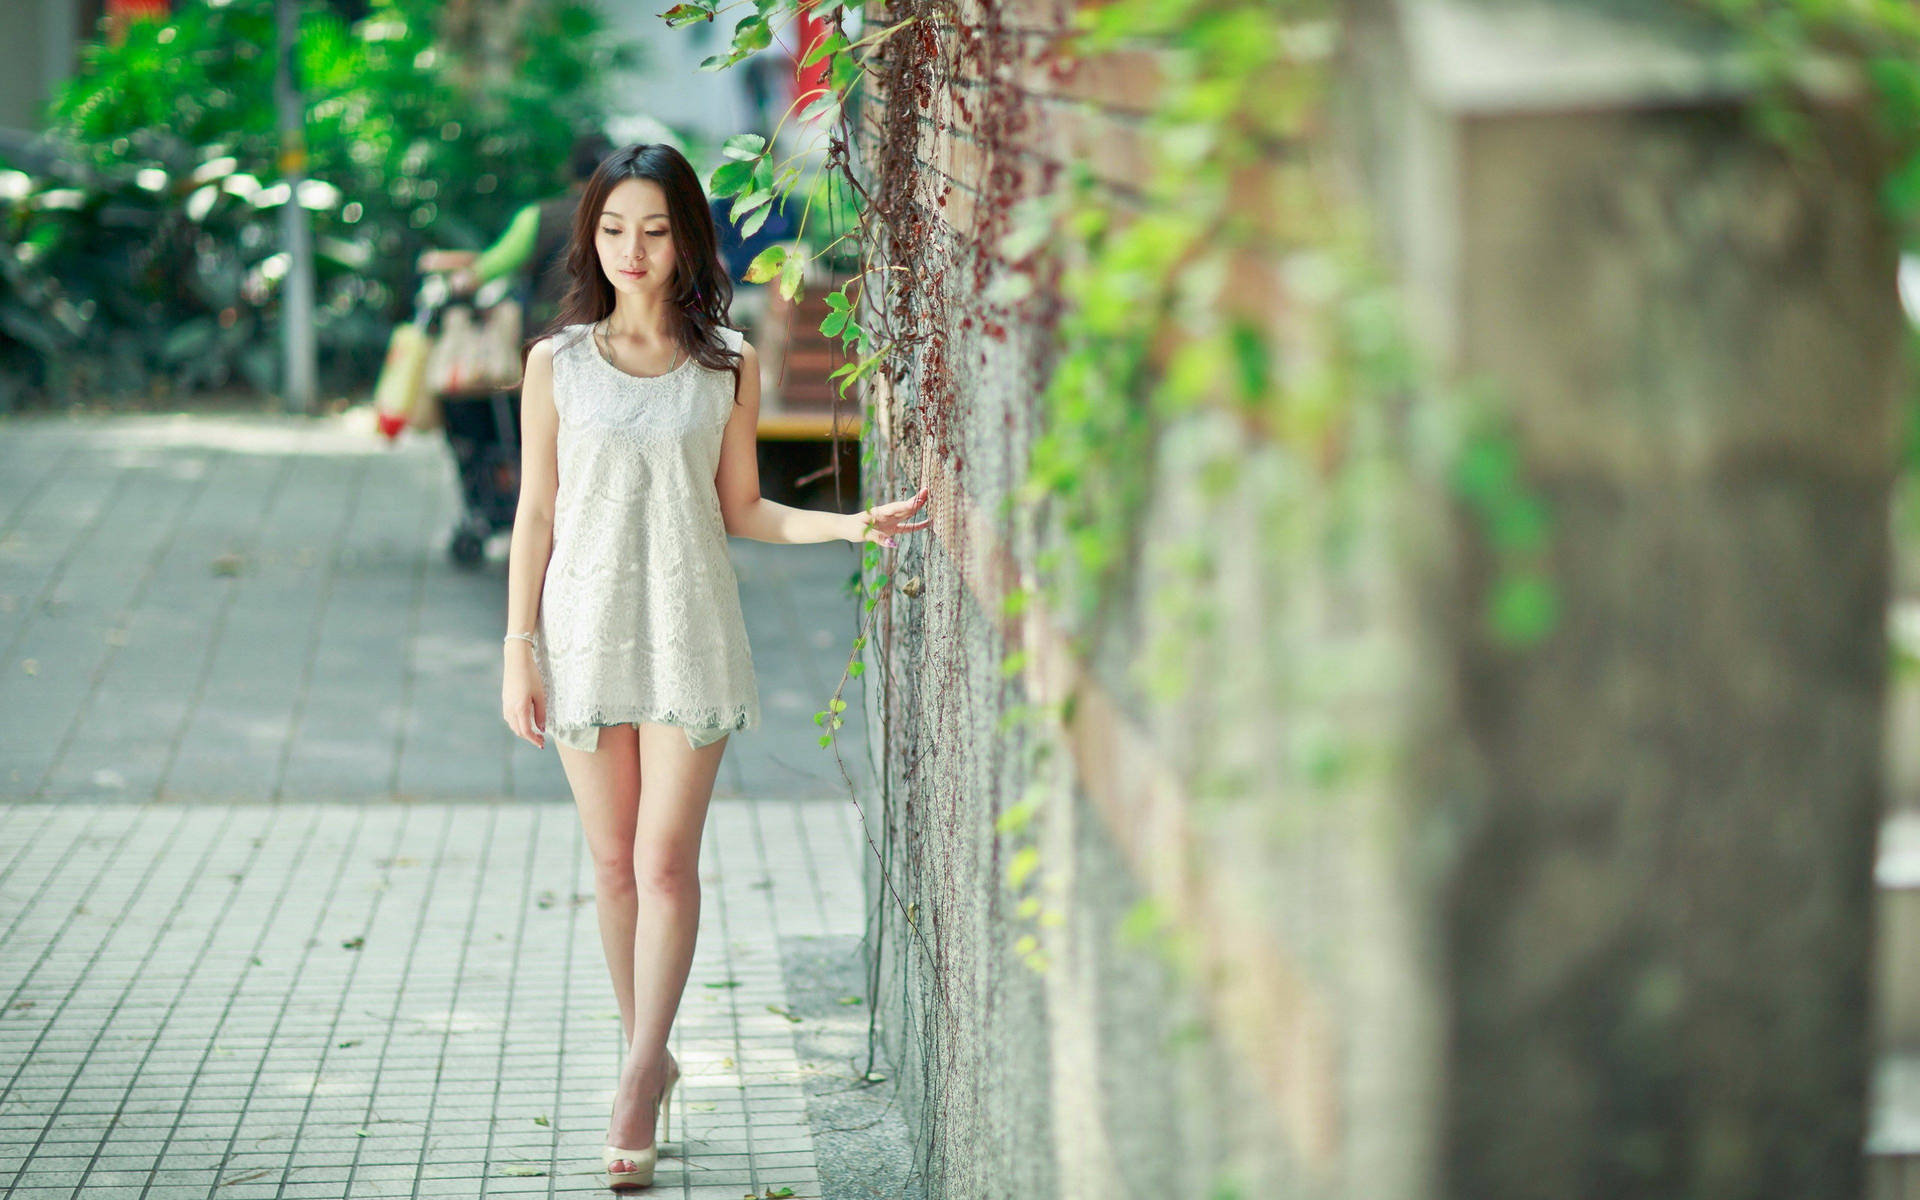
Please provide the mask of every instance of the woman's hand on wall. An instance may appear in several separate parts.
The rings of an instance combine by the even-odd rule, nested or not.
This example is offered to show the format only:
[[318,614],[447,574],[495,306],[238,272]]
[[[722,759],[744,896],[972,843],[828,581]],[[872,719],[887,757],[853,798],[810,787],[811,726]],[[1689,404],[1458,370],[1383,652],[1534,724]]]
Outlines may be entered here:
[[888,547],[896,546],[895,535],[922,529],[931,524],[931,517],[914,522],[908,520],[924,506],[930,494],[930,486],[924,485],[916,493],[905,499],[875,506],[867,510],[851,515],[854,531],[848,540],[862,543],[872,541]]

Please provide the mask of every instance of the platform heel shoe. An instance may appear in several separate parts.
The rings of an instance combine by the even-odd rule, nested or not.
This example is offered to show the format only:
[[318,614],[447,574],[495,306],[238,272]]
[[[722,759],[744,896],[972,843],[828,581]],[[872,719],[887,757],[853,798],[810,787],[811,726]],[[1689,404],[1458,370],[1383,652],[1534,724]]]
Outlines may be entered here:
[[[624,1149],[608,1144],[603,1147],[603,1166],[610,1187],[648,1187],[653,1183],[659,1148],[670,1134],[670,1094],[679,1077],[678,1063],[670,1059],[667,1077],[655,1106],[662,1119],[662,1129],[657,1132],[654,1145],[638,1150]],[[625,1171],[615,1171],[613,1163],[625,1159],[633,1169]]]
[[[615,1188],[626,1187],[646,1187],[652,1184],[655,1173],[657,1146],[650,1146],[642,1150],[622,1149],[609,1144],[603,1147],[603,1166],[606,1174],[608,1186]],[[614,1162],[624,1160],[634,1169],[623,1171],[615,1171]]]

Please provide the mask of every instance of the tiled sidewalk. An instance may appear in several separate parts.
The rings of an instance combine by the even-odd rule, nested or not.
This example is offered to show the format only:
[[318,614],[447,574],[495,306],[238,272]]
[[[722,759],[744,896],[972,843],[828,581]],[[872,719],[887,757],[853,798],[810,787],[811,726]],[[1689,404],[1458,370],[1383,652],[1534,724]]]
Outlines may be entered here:
[[[590,864],[572,806],[539,801],[370,803],[140,804],[65,801],[0,808],[0,1182],[9,1197],[202,1198],[549,1195],[606,1191],[598,1160],[618,1062],[620,1027],[594,918]],[[695,1198],[821,1194],[780,961],[780,938],[861,933],[860,826],[850,803],[715,799],[702,845],[702,932],[673,1039],[684,1073],[654,1188],[642,1194]]]
[[[411,433],[392,445],[340,418],[229,414],[0,418],[0,799],[174,801],[568,799],[558,755],[514,738],[499,715],[508,535],[496,534],[488,561],[468,570],[451,564],[445,548],[461,502],[456,470],[443,436]],[[729,538],[762,699],[763,725],[730,746],[716,783],[716,796],[846,796],[843,763],[856,787],[871,788],[858,683],[848,690],[837,763],[813,721],[842,679],[860,619],[845,585],[861,554],[853,543],[779,545]]]

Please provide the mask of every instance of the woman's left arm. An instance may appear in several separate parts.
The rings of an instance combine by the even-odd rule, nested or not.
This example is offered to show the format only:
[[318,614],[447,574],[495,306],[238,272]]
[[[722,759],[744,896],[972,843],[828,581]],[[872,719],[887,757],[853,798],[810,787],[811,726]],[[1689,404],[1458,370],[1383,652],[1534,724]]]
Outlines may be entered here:
[[757,462],[757,434],[760,392],[760,369],[757,351],[743,340],[737,400],[723,435],[720,461],[715,480],[725,527],[728,534],[762,542],[792,544],[842,540],[853,542],[873,541],[892,546],[893,535],[925,528],[932,518],[910,523],[908,519],[926,503],[929,490],[924,486],[911,497],[853,514],[798,508],[768,500],[760,495]]

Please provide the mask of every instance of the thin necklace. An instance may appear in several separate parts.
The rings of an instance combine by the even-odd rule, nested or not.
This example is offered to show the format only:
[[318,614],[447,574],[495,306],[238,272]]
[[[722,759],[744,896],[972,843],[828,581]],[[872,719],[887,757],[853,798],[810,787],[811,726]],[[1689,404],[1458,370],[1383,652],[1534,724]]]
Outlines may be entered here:
[[[611,351],[610,334],[604,330],[605,319],[592,326],[597,345],[602,344],[600,339],[604,335],[606,339],[603,357],[608,364],[618,369],[613,359]],[[633,375],[634,378],[661,378],[674,372],[685,361],[676,352],[676,356],[667,372],[652,376]],[[623,374],[633,374],[622,370]]]

